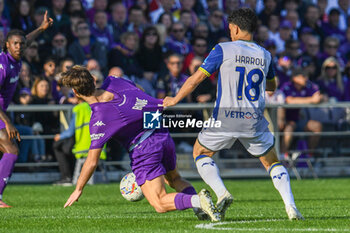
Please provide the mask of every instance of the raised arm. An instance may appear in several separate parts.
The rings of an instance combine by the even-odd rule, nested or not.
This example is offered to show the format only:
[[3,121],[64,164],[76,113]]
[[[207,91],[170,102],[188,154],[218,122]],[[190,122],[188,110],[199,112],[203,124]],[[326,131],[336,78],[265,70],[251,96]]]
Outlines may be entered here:
[[95,149],[89,150],[87,159],[86,160],[84,164],[77,182],[76,188],[67,201],[64,206],[65,209],[67,206],[71,206],[74,202],[78,201],[78,200],[82,193],[83,189],[95,170],[98,164],[98,163],[102,149],[103,148],[98,148],[100,149]]
[[166,97],[163,102],[163,105],[164,107],[176,105],[179,102],[186,96],[187,96],[204,80],[207,76],[207,75],[203,73],[199,68],[193,75],[188,78],[175,97]]
[[26,35],[26,45],[27,47],[43,32],[53,24],[53,19],[48,17],[48,13],[46,10],[44,17],[44,18],[41,24],[38,28]]

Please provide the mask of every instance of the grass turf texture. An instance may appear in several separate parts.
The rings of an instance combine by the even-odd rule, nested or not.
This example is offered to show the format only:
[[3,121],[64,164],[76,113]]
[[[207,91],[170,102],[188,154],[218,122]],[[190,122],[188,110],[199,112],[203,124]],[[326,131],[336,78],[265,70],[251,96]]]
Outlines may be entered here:
[[[300,181],[292,180],[292,186],[297,206],[307,221],[289,221],[285,212],[283,203],[278,193],[274,188],[270,180],[225,180],[225,184],[235,199],[233,205],[227,210],[225,222],[218,224],[212,224],[208,221],[198,221],[191,210],[178,211],[162,214],[156,213],[146,200],[132,203],[124,200],[119,192],[119,184],[115,183],[104,185],[87,186],[79,201],[71,207],[63,209],[63,205],[74,188],[70,187],[60,187],[48,185],[9,185],[5,192],[4,199],[7,203],[15,207],[7,209],[0,209],[0,232],[108,232],[232,232],[350,232],[350,184],[349,179],[321,179],[317,180],[304,180]],[[195,181],[193,183],[197,191],[206,186],[203,182]]]

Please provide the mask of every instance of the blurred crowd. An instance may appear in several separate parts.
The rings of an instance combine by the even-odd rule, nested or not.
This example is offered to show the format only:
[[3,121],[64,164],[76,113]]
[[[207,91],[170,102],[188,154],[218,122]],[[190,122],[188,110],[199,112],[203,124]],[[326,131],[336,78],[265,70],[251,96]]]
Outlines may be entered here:
[[[57,84],[59,73],[68,69],[75,64],[86,65],[96,79],[97,86],[101,85],[106,75],[113,75],[132,80],[140,86],[149,94],[158,98],[175,95],[188,77],[196,71],[215,44],[230,41],[227,18],[232,10],[242,7],[249,7],[255,10],[259,17],[259,26],[254,38],[257,43],[271,52],[275,65],[276,74],[279,78],[278,91],[265,95],[269,103],[310,103],[350,101],[350,0],[327,1],[322,0],[147,0],[0,0],[0,43],[2,43],[8,31],[16,28],[28,33],[40,25],[46,10],[54,21],[54,25],[42,34],[25,51],[14,103],[23,105],[32,104],[78,104],[71,90]],[[302,118],[301,110],[281,113],[278,120],[278,131],[291,132],[299,128],[314,132],[322,131],[322,124],[330,121],[338,121],[344,118],[344,112],[330,110],[305,114],[309,118]],[[54,112],[37,113],[17,112],[12,117],[16,125],[32,127],[27,134],[56,134],[60,132],[59,114]],[[202,103],[211,102],[215,99],[217,75],[215,73],[201,84],[192,95],[184,99],[184,103]],[[38,140],[32,152],[37,156],[32,159],[40,161],[43,155],[52,154],[52,142]],[[286,137],[282,151],[288,151],[291,138]]]

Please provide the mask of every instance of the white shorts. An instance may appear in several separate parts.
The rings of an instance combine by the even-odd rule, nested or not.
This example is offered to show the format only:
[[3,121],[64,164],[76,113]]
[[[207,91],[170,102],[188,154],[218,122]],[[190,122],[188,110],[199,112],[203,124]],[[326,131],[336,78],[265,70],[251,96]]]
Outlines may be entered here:
[[238,139],[250,154],[256,157],[264,156],[274,145],[274,137],[270,131],[266,129],[267,130],[258,136],[249,138],[247,137],[234,137],[231,135],[226,135],[223,133],[205,131],[201,131],[198,136],[198,140],[199,144],[208,149],[212,151],[218,151],[224,149],[230,149],[237,139]]

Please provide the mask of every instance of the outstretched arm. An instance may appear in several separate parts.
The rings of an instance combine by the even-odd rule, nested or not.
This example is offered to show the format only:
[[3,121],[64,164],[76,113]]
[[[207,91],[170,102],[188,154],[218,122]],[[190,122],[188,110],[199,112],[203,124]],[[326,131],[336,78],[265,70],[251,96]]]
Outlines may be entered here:
[[48,18],[48,13],[46,10],[43,21],[39,27],[33,31],[26,35],[26,43],[27,47],[43,32],[53,24],[53,20],[52,18]]
[[179,102],[186,96],[190,94],[207,76],[205,73],[203,73],[199,68],[193,75],[188,78],[175,97],[166,97],[163,102],[163,105],[164,107],[176,105]]
[[78,200],[82,193],[84,187],[97,167],[100,155],[102,148],[98,148],[100,149],[95,149],[89,150],[87,159],[86,160],[81,171],[81,173],[78,179],[76,187],[74,191],[69,198],[65,204],[64,207],[65,209],[67,206],[71,206],[74,202],[78,201]]

